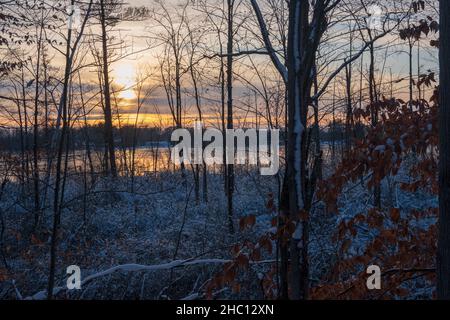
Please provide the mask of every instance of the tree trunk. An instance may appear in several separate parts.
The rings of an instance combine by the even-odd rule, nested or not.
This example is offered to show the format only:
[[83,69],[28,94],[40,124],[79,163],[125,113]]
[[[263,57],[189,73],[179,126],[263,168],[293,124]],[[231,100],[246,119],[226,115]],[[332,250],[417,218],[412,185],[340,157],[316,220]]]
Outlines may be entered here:
[[[227,51],[227,129],[234,129],[233,118],[233,59],[232,55],[233,51],[233,39],[234,37],[233,22],[234,0],[227,0],[228,6],[228,28]],[[228,218],[230,234],[234,232],[233,219],[233,204],[234,182],[234,165],[229,163],[227,165],[227,196]],[[229,161],[233,161],[235,159],[228,159]]]
[[437,295],[439,299],[450,300],[450,93],[450,22],[449,18],[450,14],[450,1],[446,0],[441,0],[440,3],[440,107],[440,164],[439,168],[440,196],[439,232],[437,264]]
[[100,0],[100,16],[102,37],[102,63],[103,67],[102,69],[103,73],[104,97],[105,103],[104,107],[105,127],[105,142],[106,142],[108,151],[110,168],[110,172],[113,177],[117,177],[117,171],[115,155],[115,149],[113,131],[112,117],[111,96],[110,90],[109,69],[108,55],[106,23],[105,0]]
[[[60,218],[62,207],[59,198],[61,192],[61,199],[64,199],[64,185],[61,187],[61,178],[62,160],[64,145],[67,141],[66,137],[68,129],[68,112],[67,108],[68,102],[68,96],[70,76],[72,68],[72,64],[76,51],[77,46],[83,34],[92,6],[92,0],[89,3],[89,4],[83,25],[74,43],[72,45],[72,29],[68,28],[67,38],[65,60],[65,70],[64,75],[63,88],[60,100],[58,116],[56,128],[56,134],[52,137],[51,150],[53,153],[53,149],[58,143],[55,180],[53,210],[53,222],[51,239],[50,258],[49,274],[47,292],[47,297],[50,301],[53,297],[53,293],[55,280],[57,245],[60,222]],[[62,120],[62,129],[60,133],[59,129],[59,124]],[[71,6],[74,6],[75,1],[71,0]],[[48,163],[50,169],[51,163],[51,157]],[[66,172],[63,178],[63,185],[66,177]],[[67,155],[66,162],[67,164]]]
[[35,89],[34,112],[33,139],[33,162],[34,170],[33,174],[34,190],[34,229],[38,227],[40,216],[40,206],[39,177],[39,135],[39,94],[41,57],[42,45],[42,39],[44,26],[43,25],[43,12],[41,18],[40,32],[38,41],[37,46],[37,61],[36,70]]
[[70,52],[70,45],[72,37],[72,30],[69,28],[66,47],[66,60],[64,81],[63,86],[63,90],[60,103],[62,120],[62,129],[59,137],[57,154],[57,158],[55,182],[54,194],[53,213],[53,222],[51,242],[50,253],[50,262],[47,297],[50,301],[53,297],[53,293],[55,277],[57,246],[60,218],[60,206],[59,199],[61,187],[61,175],[63,151],[67,133],[68,126],[67,119],[68,112],[67,111],[68,90],[71,67]]
[[24,125],[24,139],[25,161],[25,174],[27,185],[28,185],[30,173],[29,170],[29,148],[28,127],[28,115],[26,99],[26,90],[25,86],[26,86],[25,82],[24,67],[22,67],[21,74],[22,97],[23,113],[24,121],[23,119]]
[[[291,261],[291,272],[288,280],[291,293],[291,298],[297,300],[306,297],[307,279],[307,243],[304,242],[308,234],[308,228],[307,221],[300,221],[297,216],[304,207],[305,165],[305,137],[307,101],[309,94],[306,89],[305,83],[310,74],[302,68],[301,62],[304,58],[304,42],[308,23],[309,1],[291,1],[289,11],[288,59],[288,84],[288,145],[286,170],[287,190],[288,194],[281,197],[287,197],[287,201],[283,201],[288,207],[288,211],[284,213],[288,218],[296,222],[297,230],[290,240],[289,247],[289,257]],[[286,293],[287,289],[282,287],[282,292]],[[281,250],[287,250],[287,245]]]
[[[350,63],[345,67],[346,73],[346,78],[347,108],[346,117],[345,132],[346,150],[347,154],[351,150],[352,144],[352,130],[354,125],[353,120],[352,94],[352,86],[351,88],[352,80],[352,64]],[[350,40],[349,57],[353,56],[352,55],[353,43],[353,39],[350,33]]]
[[311,200],[314,193],[314,185],[307,176],[307,134],[306,130],[308,106],[310,102],[313,80],[312,76],[316,57],[316,51],[327,24],[325,8],[327,1],[319,0],[314,3],[314,13],[310,24],[310,5],[308,0],[293,0],[289,2],[288,44],[286,66],[281,64],[270,42],[268,30],[256,1],[252,0],[251,2],[257,16],[263,39],[272,61],[285,82],[287,94],[287,144],[286,171],[280,198],[280,205],[279,228],[283,228],[286,222],[295,223],[296,229],[294,235],[282,236],[278,240],[280,248],[280,286],[279,290],[281,299],[307,299],[309,288],[309,260],[308,256],[309,234],[309,224],[308,211],[311,206]]
[[[321,146],[320,130],[319,111],[319,99],[317,98],[313,100],[314,112],[314,128],[315,150],[315,161],[316,165],[315,169],[316,171],[317,179],[322,180],[323,176],[323,170],[322,168],[323,162]],[[316,96],[318,92],[318,88],[317,69],[315,65],[314,70],[314,96]]]
[[[369,89],[371,112],[371,121],[372,127],[377,126],[378,122],[378,110],[376,104],[377,97],[375,75],[375,60],[374,45],[372,42],[369,48],[370,55],[369,78]],[[382,207],[381,206],[381,188],[380,183],[375,183],[374,190],[374,206],[378,208]],[[372,41],[372,37],[370,40]]]
[[413,93],[413,86],[414,82],[413,75],[413,45],[414,47],[413,39],[411,38],[409,38],[409,82],[409,95],[410,105],[412,109]]

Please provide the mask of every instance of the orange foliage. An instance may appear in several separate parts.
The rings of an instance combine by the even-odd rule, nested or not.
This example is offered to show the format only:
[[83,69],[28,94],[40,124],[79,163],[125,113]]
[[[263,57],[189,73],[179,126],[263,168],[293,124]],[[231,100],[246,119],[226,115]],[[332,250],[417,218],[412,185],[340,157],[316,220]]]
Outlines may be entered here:
[[[437,224],[438,208],[431,208],[421,211],[412,210],[408,211],[397,208],[378,209],[373,207],[368,212],[359,214],[349,220],[340,222],[335,238],[341,244],[340,257],[328,276],[321,280],[323,284],[312,289],[311,298],[316,299],[379,299],[402,298],[410,294],[405,282],[419,278],[426,282],[428,286],[433,286],[435,278],[434,270],[437,240]],[[369,177],[367,184],[368,188],[372,188],[388,176],[396,176],[402,166],[407,168],[411,181],[400,184],[402,189],[409,192],[426,191],[433,195],[438,194],[438,151],[438,129],[437,122],[438,109],[436,91],[430,103],[422,99],[408,103],[395,99],[383,99],[365,110],[359,110],[356,114],[360,120],[370,120],[370,108],[376,107],[381,117],[377,126],[370,129],[364,140],[357,142],[355,147],[346,157],[329,179],[321,183],[319,196],[326,204],[329,211],[339,214],[337,201],[347,183],[356,182],[363,177]],[[366,268],[372,264],[380,266],[383,271],[382,291],[369,291],[366,287]],[[350,246],[361,230],[370,230],[374,236],[365,245],[364,252],[358,254],[349,252]],[[414,156],[414,164],[410,165],[405,160]],[[427,77],[429,84],[434,83],[434,77]]]

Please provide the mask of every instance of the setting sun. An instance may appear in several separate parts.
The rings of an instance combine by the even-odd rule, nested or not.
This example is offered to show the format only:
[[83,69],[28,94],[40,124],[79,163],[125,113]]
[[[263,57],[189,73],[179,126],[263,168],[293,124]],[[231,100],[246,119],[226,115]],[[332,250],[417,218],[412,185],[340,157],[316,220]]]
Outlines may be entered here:
[[114,80],[115,84],[119,86],[120,91],[119,96],[121,98],[130,100],[135,98],[135,94],[133,90],[135,83],[135,69],[133,65],[129,63],[127,64],[124,63],[119,65],[114,68]]
[[133,90],[131,89],[127,89],[125,90],[124,90],[119,93],[119,97],[123,99],[132,100],[130,99],[135,99],[136,96]]

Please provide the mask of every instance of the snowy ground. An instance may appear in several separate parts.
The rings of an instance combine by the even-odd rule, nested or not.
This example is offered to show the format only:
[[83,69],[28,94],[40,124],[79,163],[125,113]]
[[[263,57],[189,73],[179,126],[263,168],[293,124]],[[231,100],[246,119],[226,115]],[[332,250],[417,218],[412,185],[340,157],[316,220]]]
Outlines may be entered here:
[[[114,182],[106,178],[100,178],[86,196],[83,176],[71,176],[68,180],[59,243],[56,279],[58,298],[83,299],[201,299],[206,282],[231,258],[230,249],[235,243],[241,243],[247,239],[254,240],[271,228],[271,214],[266,207],[269,193],[277,195],[279,186],[277,177],[263,177],[256,171],[248,171],[243,168],[237,170],[234,203],[236,233],[229,234],[223,179],[221,173],[209,173],[208,178],[208,203],[196,203],[194,194],[192,176],[189,171],[185,181],[179,172],[164,171],[136,178],[134,193],[130,192],[129,178],[119,178]],[[1,213],[0,272],[0,299],[35,298],[44,298],[48,280],[50,236],[52,216],[50,191],[44,220],[37,236],[31,236],[31,227],[33,220],[32,197],[17,198],[20,193],[19,186],[11,182],[6,185],[0,204]],[[364,186],[349,185],[347,190],[339,200],[340,215],[327,214],[319,202],[311,213],[311,285],[317,284],[328,271],[338,255],[339,245],[332,238],[340,221],[366,211],[371,205],[372,195]],[[404,175],[384,181],[382,189],[383,201],[387,207],[395,206],[403,211],[437,206],[437,200],[425,192],[412,194],[400,190],[398,183]],[[238,294],[227,288],[216,293],[218,297],[228,299],[254,299],[263,297],[258,275],[270,269],[270,264],[262,263],[251,267],[248,273],[239,275],[243,290]],[[78,265],[81,269],[84,282],[81,290],[69,291],[64,288],[67,279],[66,268],[71,265]],[[239,218],[251,214],[258,216],[256,226],[243,232],[239,230]],[[363,233],[360,238],[354,242],[352,250],[358,252],[372,235]],[[277,258],[273,255],[262,257],[268,260]]]
[[[81,178],[69,179],[65,200],[67,205],[63,212],[56,283],[59,287],[65,284],[67,266],[74,265],[80,266],[84,278],[118,265],[133,264],[152,266],[188,259],[203,260],[203,263],[153,271],[146,270],[129,272],[124,270],[106,275],[90,282],[80,291],[61,291],[59,297],[94,299],[169,299],[182,298],[201,291],[201,287],[220,267],[221,263],[209,263],[211,259],[229,259],[230,246],[246,238],[256,238],[253,232],[261,233],[269,229],[271,220],[266,207],[269,192],[277,193],[277,180],[273,177],[262,177],[256,172],[238,171],[234,204],[236,233],[231,235],[228,230],[226,200],[223,190],[223,176],[211,173],[208,177],[208,203],[196,203],[190,174],[185,184],[180,173],[163,172],[146,177],[136,177],[135,194],[129,192],[129,180],[121,178],[116,182],[105,180],[98,182],[88,196],[84,196],[84,184]],[[46,210],[45,224],[40,231],[40,237],[32,237],[22,230],[30,230],[32,222],[32,213],[25,209],[25,205],[13,198],[2,201],[1,205],[5,227],[3,246],[5,259],[1,266],[7,275],[0,284],[0,298],[17,298],[17,293],[14,289],[13,282],[21,296],[26,297],[45,289],[48,275],[51,216],[51,209]],[[239,218],[251,214],[259,216],[255,230],[240,232],[238,225]],[[17,185],[8,183],[6,195],[19,194]],[[27,203],[31,198],[20,202]]]

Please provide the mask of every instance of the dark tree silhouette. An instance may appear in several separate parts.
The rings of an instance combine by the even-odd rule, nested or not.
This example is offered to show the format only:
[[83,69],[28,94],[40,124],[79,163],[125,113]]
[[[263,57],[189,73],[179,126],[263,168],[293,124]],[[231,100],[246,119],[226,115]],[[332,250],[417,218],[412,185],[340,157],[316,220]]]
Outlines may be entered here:
[[450,299],[450,145],[449,141],[450,137],[450,96],[449,92],[450,88],[450,22],[448,17],[450,14],[450,2],[442,0],[440,2],[440,108],[440,202],[439,229],[437,267],[437,272],[438,278],[437,291],[439,299]]

